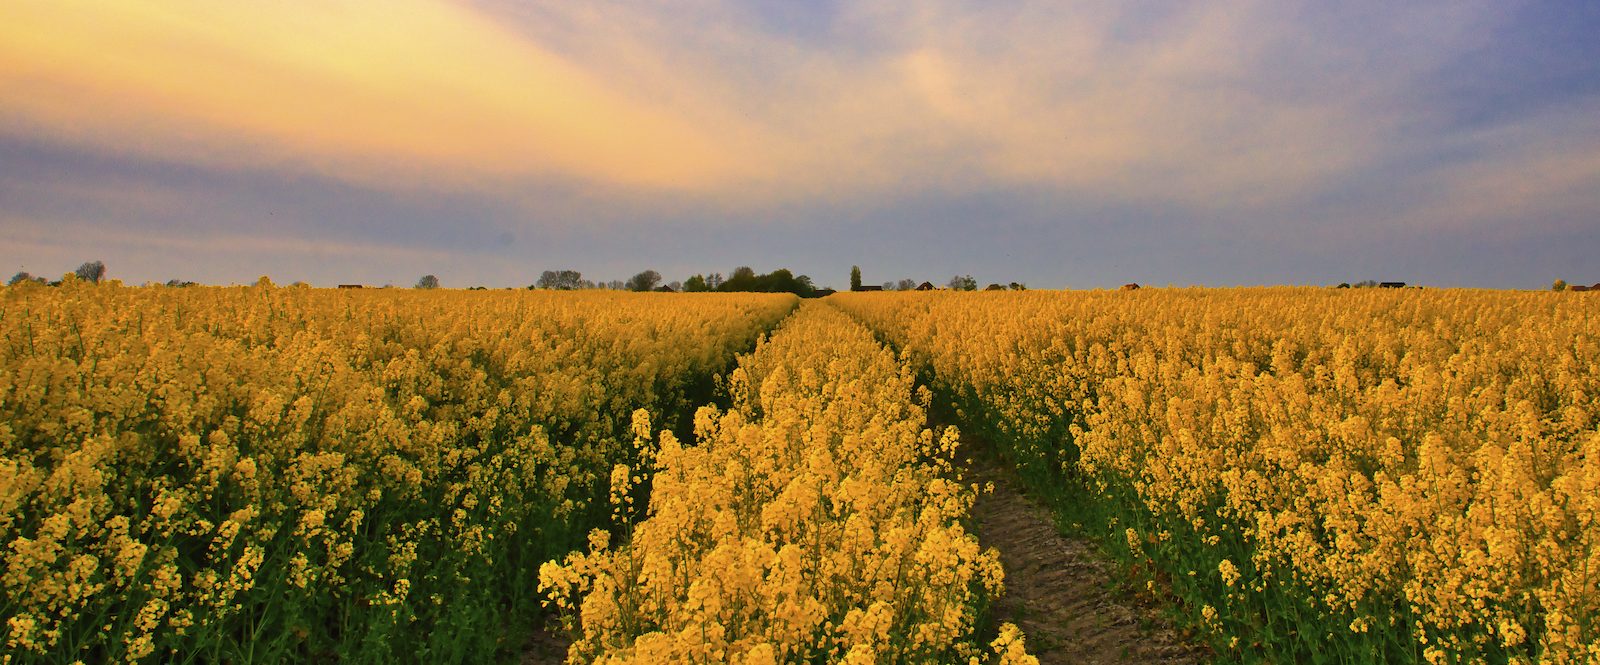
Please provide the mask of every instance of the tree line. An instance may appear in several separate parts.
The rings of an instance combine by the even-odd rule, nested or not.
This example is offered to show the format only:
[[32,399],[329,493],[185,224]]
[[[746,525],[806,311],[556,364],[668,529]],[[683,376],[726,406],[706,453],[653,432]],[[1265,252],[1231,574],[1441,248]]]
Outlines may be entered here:
[[[878,287],[869,288],[863,284],[860,266],[852,266],[850,274],[850,290],[855,291],[872,290],[895,291],[911,291],[926,287],[935,288],[931,282],[919,282],[909,278],[884,282]],[[979,291],[977,280],[969,274],[963,275],[951,276],[943,288],[950,290],[965,291]],[[1026,284],[1016,282],[1011,282],[1007,284],[991,283],[982,290],[1027,290]]]
[[44,277],[33,275],[26,271],[20,271],[12,276],[8,282],[8,286],[15,286],[31,283],[52,286],[58,286],[68,278],[97,284],[104,280],[107,273],[105,264],[99,260],[82,263],[75,271],[65,274],[60,280],[49,280]]
[[735,268],[726,278],[721,272],[695,274],[682,281],[663,283],[663,276],[654,269],[639,272],[627,280],[599,283],[584,279],[579,271],[566,269],[544,271],[536,282],[526,288],[553,290],[608,289],[642,292],[649,291],[698,292],[787,292],[805,297],[817,294],[819,290],[808,275],[796,275],[788,269],[779,269],[760,275],[747,265]]
[[[756,273],[750,266],[739,266],[726,276],[719,272],[695,274],[682,281],[663,283],[663,276],[654,269],[641,271],[628,279],[599,282],[583,278],[582,273],[572,269],[546,270],[526,289],[559,290],[608,289],[640,292],[653,291],[694,292],[748,292],[791,293],[804,297],[813,297],[833,293],[832,289],[817,287],[809,276],[781,268],[767,273]],[[58,285],[67,278],[98,284],[106,278],[107,270],[103,261],[95,260],[84,263],[60,280],[51,280],[19,270],[8,282],[9,287],[24,284]],[[946,289],[972,291],[978,289],[976,280],[970,275],[955,275],[946,284]],[[418,279],[413,288],[427,290],[442,288],[441,280],[435,274],[426,274]],[[920,284],[908,278],[881,284],[881,290],[916,290]],[[852,291],[864,290],[860,267],[852,266],[849,284]],[[1009,285],[991,284],[985,290],[1024,290],[1026,286],[1012,281]],[[197,282],[173,279],[164,284],[169,287],[195,286]],[[483,286],[471,290],[483,290]]]

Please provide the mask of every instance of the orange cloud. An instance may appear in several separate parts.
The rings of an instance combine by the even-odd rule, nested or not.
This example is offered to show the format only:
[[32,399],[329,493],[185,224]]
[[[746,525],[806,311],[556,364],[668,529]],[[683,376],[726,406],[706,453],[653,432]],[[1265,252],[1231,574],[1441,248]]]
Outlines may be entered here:
[[35,136],[165,158],[227,166],[302,165],[341,177],[381,181],[401,174],[448,182],[550,176],[665,190],[702,188],[748,168],[707,132],[644,102],[504,29],[469,8],[433,0],[333,0],[315,3],[185,0],[24,0],[9,5],[0,28],[0,114],[9,126]]
[[[1281,3],[1230,0],[1138,15],[1139,9],[1030,0],[994,6],[945,1],[864,0],[843,4],[823,37],[785,36],[734,1],[544,3],[432,0],[331,0],[311,4],[253,0],[17,0],[0,26],[0,131],[210,166],[313,170],[332,177],[403,188],[429,183],[451,188],[485,186],[514,201],[528,182],[596,184],[596,195],[653,207],[662,201],[741,205],[894,196],[897,192],[1022,186],[1121,201],[1160,201],[1225,210],[1294,202],[1342,176],[1381,164],[1419,118],[1404,92],[1415,77],[1473,40],[1474,14],[1491,5],[1451,2],[1449,10],[1395,8],[1392,23],[1410,51],[1375,68],[1359,35],[1325,34]],[[1276,60],[1289,53],[1309,76]]]

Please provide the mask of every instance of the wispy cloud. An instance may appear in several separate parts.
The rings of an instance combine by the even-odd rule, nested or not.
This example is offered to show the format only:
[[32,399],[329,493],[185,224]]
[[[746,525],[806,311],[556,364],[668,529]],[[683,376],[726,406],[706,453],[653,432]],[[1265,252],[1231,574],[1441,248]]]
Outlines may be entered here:
[[[43,219],[0,213],[0,234],[10,251],[27,258],[27,263],[19,263],[15,269],[27,269],[48,276],[92,259],[103,260],[113,268],[113,276],[157,280],[172,278],[205,279],[209,275],[245,272],[254,275],[266,274],[287,281],[304,274],[337,279],[339,275],[380,275],[390,281],[406,282],[413,266],[449,265],[460,253],[377,242],[355,242],[282,235],[264,229],[253,233],[228,230],[164,233],[159,229],[108,229],[101,220]],[[477,262],[499,263],[499,257],[478,257]]]
[[[1249,278],[1248,256],[1277,256],[1270,273],[1286,279],[1320,251],[1379,252],[1376,239],[1404,235],[1419,248],[1432,234],[1458,233],[1463,251],[1486,251],[1488,236],[1514,234],[1524,246],[1593,247],[1600,200],[1600,48],[1578,44],[1600,27],[1600,14],[1568,5],[1492,0],[1314,2],[1310,0],[1092,3],[869,0],[807,3],[772,0],[337,0],[315,3],[112,0],[19,0],[0,22],[0,160],[0,196],[10,197],[0,233],[29,220],[100,228],[156,257],[160,242],[256,243],[284,257],[339,246],[379,267],[383,256],[494,277],[479,256],[493,249],[513,282],[529,262],[566,262],[625,272],[639,254],[675,252],[680,266],[786,239],[770,260],[805,242],[820,261],[847,262],[808,233],[845,235],[882,253],[917,253],[901,263],[986,261],[1012,271],[1008,252],[1029,252],[1034,281],[1062,271],[1054,247],[1091,242],[1175,265],[1172,279]],[[39,252],[68,240],[29,236]],[[1195,253],[1198,243],[1247,249]],[[977,222],[999,230],[967,232]]]
[[[1370,165],[1408,119],[1395,95],[1416,67],[1469,39],[1485,8],[1460,2],[1450,11],[1395,10],[1383,26],[1360,25],[1330,9],[1241,1],[1128,9],[1026,1],[995,7],[955,3],[855,2],[828,19],[829,32],[806,40],[773,30],[739,2],[459,4],[438,0],[340,0],[314,4],[62,0],[21,3],[0,26],[0,108],[11,130],[99,148],[211,165],[312,170],[326,176],[401,187],[494,185],[506,191],[531,181],[587,182],[625,195],[684,192],[714,200],[759,202],[873,195],[910,189],[1024,185],[1079,190],[1098,196],[1230,205],[1278,201],[1316,187],[1324,178]],[[1403,52],[1375,63],[1360,42],[1413,39]],[[1312,81],[1282,74],[1290,64]]]
[[695,128],[504,29],[469,8],[435,0],[335,1],[320,3],[65,0],[13,3],[0,26],[0,104],[9,130],[89,146],[215,166],[290,167],[369,182],[430,180],[459,185],[485,179],[564,177],[667,190],[699,187],[736,169],[736,158]]

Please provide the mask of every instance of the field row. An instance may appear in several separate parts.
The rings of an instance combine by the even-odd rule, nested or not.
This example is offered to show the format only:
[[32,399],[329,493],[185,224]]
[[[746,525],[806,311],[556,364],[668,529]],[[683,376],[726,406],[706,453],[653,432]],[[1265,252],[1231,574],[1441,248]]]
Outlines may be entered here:
[[962,418],[1000,443],[1037,490],[1055,497],[1062,514],[1118,554],[1153,593],[1175,595],[1224,657],[1275,662],[1480,661],[1591,662],[1600,658],[1600,324],[1592,304],[1548,293],[1338,291],[1282,288],[1078,293],[930,294],[843,294],[831,299],[902,349]]
[[[612,545],[608,532],[594,532],[589,549],[542,568],[540,584],[580,638],[571,648],[571,661],[608,663],[721,662],[746,663],[807,662],[885,663],[1030,662],[1017,630],[1007,624],[985,650],[975,637],[984,600],[1001,591],[1003,574],[994,550],[983,551],[964,525],[975,491],[955,480],[952,464],[958,439],[953,428],[938,435],[926,428],[926,392],[917,393],[914,376],[864,328],[825,303],[807,303],[770,338],[741,360],[731,379],[732,406],[724,412],[707,406],[696,415],[696,444],[683,446],[669,431],[652,440],[642,413],[638,433],[643,469],[618,466],[611,475],[623,543]],[[634,511],[631,485],[652,476],[647,511]]]
[[642,407],[676,425],[710,398],[713,378],[796,306],[793,296],[748,295],[677,298],[605,293],[338,291],[270,287],[146,289],[70,284],[58,289],[0,289],[0,545],[5,551],[0,607],[6,662],[117,662],[140,659],[285,662],[338,659],[356,662],[488,660],[515,651],[518,627],[534,624],[538,564],[581,543],[590,527],[606,523],[607,474],[616,463],[635,463],[630,414]]
[[1016,628],[986,626],[985,606],[1004,586],[996,552],[982,550],[967,528],[975,489],[960,482],[953,433],[928,430],[926,413],[935,398],[995,443],[1066,524],[1096,539],[1144,589],[1184,612],[1224,660],[1280,662],[1587,662],[1600,659],[1600,332],[1591,303],[1550,293],[1284,289],[842,294],[802,305],[793,296],[326,290],[270,287],[166,289],[68,283],[59,288],[0,288],[0,630],[6,662],[238,661],[480,661],[516,658],[521,634],[551,612],[571,629],[574,662],[1027,662]]

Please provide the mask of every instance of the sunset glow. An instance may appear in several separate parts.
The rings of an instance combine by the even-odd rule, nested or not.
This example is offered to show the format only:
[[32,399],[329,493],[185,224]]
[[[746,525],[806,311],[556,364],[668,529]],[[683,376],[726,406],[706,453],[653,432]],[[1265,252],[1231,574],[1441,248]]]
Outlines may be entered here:
[[[1060,285],[1112,283],[1129,276],[1202,283],[1313,282],[1422,265],[1416,280],[1513,286],[1544,277],[1532,264],[1572,265],[1600,242],[1600,79],[1593,46],[1571,41],[1599,22],[1593,8],[1477,3],[1350,6],[1250,2],[1063,8],[1054,3],[797,5],[777,2],[551,3],[340,0],[322,3],[21,1],[0,22],[1,229],[12,246],[0,258],[42,273],[80,256],[118,255],[129,279],[156,279],[156,250],[58,237],[52,228],[100,229],[105,237],[181,235],[236,256],[201,269],[210,280],[247,279],[224,266],[294,264],[285,242],[366,247],[356,254],[442,252],[464,282],[520,283],[526,263],[619,274],[647,263],[671,272],[726,270],[735,264],[792,265],[831,276],[850,264],[878,261],[888,278],[979,271]],[[1515,227],[1512,241],[1548,252],[1476,277],[1451,269]],[[824,234],[866,238],[862,257],[841,257],[776,239]],[[1352,259],[1327,260],[1302,275],[1274,256],[1311,254],[1332,244]],[[1464,233],[1449,256],[1418,257],[1428,233]],[[1410,247],[1366,265],[1364,244],[1395,233]],[[951,229],[974,223],[992,229],[978,248]],[[352,266],[368,280],[400,279],[424,266],[395,266],[395,275]],[[1228,244],[1173,262],[1173,253],[1226,240]],[[1081,248],[1130,238],[1146,239],[1110,252]],[[645,260],[635,250],[666,245],[680,248]],[[929,239],[911,249],[894,240],[911,232]],[[457,229],[445,247],[426,228]],[[255,244],[264,225],[284,239]]]

